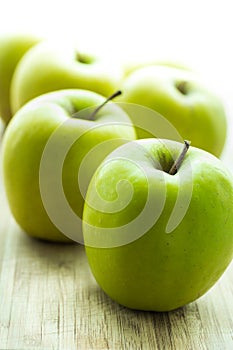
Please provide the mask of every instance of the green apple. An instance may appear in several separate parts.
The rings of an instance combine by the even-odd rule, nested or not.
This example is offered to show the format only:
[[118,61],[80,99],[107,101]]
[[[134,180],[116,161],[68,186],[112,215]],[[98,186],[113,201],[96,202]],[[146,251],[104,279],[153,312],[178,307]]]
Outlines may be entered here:
[[9,35],[0,37],[0,115],[4,122],[8,123],[12,116],[10,104],[10,87],[12,78],[17,65],[25,53],[33,46],[38,43],[39,39],[28,35]]
[[[197,74],[187,70],[160,65],[145,67],[137,70],[128,76],[125,80],[122,87],[123,94],[120,100],[127,103],[126,108],[126,112],[129,103],[143,105],[159,113],[170,122],[183,138],[192,140],[192,145],[205,150],[217,156],[220,156],[225,143],[227,126],[225,110],[221,99],[202,80]],[[138,138],[152,137],[151,133],[139,128],[137,130]],[[129,114],[133,122],[136,117],[137,110]],[[163,138],[169,138],[164,131]],[[155,122],[152,118],[150,122],[152,126]],[[143,124],[144,115],[140,115],[141,119]]]
[[101,57],[96,57],[92,54],[89,54],[77,51],[74,47],[69,44],[65,45],[47,42],[43,42],[28,53],[20,63],[13,78],[11,90],[11,97],[12,109],[15,112],[24,104],[31,99],[47,92],[63,89],[72,88],[77,88],[90,90],[106,96],[108,96],[119,89],[123,74],[123,68],[117,63]]
[[83,204],[83,198],[90,179],[96,168],[107,154],[126,141],[135,139],[135,132],[129,118],[123,110],[112,102],[106,105],[106,99],[102,96],[90,91],[69,89],[49,93],[32,100],[19,110],[12,119],[5,133],[3,141],[3,170],[6,192],[12,214],[20,226],[30,235],[42,239],[54,241],[82,240],[81,223]]
[[206,151],[193,147],[188,148],[187,141],[184,150],[182,144],[175,141],[158,139],[136,140],[120,147],[107,157],[97,170],[90,183],[86,197],[83,216],[83,232],[88,260],[96,281],[111,298],[126,307],[143,310],[166,311],[178,308],[197,299],[212,287],[223,273],[231,261],[233,254],[233,178],[221,161]]

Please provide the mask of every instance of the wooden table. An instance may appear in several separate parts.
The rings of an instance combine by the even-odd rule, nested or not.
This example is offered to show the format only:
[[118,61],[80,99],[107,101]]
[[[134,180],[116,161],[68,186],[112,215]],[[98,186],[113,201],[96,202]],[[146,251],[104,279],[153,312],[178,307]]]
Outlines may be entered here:
[[197,301],[179,310],[168,313],[138,312],[129,310],[113,302],[99,289],[90,272],[83,247],[78,245],[68,245],[50,244],[31,239],[22,232],[13,219],[8,209],[1,180],[0,185],[0,333],[0,349],[39,349],[43,350],[54,349],[59,350],[88,349],[151,349],[197,350],[206,349],[212,350],[233,349],[233,263],[217,284],[204,296]]

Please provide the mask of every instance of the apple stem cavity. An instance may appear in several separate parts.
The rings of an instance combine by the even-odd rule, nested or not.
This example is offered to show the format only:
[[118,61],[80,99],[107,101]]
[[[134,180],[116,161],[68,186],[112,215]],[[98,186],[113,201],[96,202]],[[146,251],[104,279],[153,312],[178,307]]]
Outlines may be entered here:
[[95,120],[95,117],[96,115],[99,111],[100,110],[110,101],[117,97],[118,96],[122,94],[123,93],[119,90],[117,91],[110,96],[100,105],[92,112],[88,118],[88,120]]
[[79,52],[76,52],[76,60],[80,63],[86,64],[90,64],[92,61],[90,57],[88,57],[85,55]]
[[175,175],[178,171],[181,165],[188,150],[190,146],[191,142],[186,140],[184,140],[184,146],[181,153],[177,159],[173,164],[169,172],[170,175]]
[[181,94],[186,95],[187,95],[188,91],[188,82],[186,81],[181,81],[177,83],[176,86],[176,87]]

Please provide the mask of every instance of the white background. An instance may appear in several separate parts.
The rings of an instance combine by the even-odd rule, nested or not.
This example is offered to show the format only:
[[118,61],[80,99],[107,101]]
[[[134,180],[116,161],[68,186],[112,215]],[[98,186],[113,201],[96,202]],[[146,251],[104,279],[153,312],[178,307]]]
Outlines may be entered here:
[[233,54],[233,5],[231,0],[223,0],[219,1],[211,0],[159,0],[145,0],[141,1],[133,0],[67,0],[63,1],[45,0],[9,0],[0,2],[0,33],[20,31],[35,33],[39,35],[58,38],[62,40],[75,39],[82,45],[89,46],[107,52],[111,51],[123,57],[140,55],[168,56],[172,58],[177,58],[197,66],[204,70],[218,76],[219,80],[229,79],[228,68],[232,74]]
[[81,48],[85,48],[97,51],[107,55],[112,54],[120,59],[133,60],[160,58],[172,61],[180,61],[198,70],[205,76],[224,98],[230,118],[233,112],[233,29],[233,5],[232,0],[224,0],[218,1],[212,0],[162,0],[158,1],[146,0],[141,1],[133,0],[68,0],[64,1],[44,0],[37,1],[33,0],[2,0],[0,7],[0,34],[12,32],[25,32],[62,41],[75,40]]

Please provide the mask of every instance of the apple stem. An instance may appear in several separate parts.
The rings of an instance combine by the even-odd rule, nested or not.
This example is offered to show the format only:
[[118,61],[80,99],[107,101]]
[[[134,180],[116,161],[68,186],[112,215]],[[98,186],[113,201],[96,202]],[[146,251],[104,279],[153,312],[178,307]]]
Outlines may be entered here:
[[116,97],[122,94],[123,93],[119,90],[117,91],[107,98],[106,99],[103,103],[96,108],[89,116],[83,115],[79,112],[76,112],[70,116],[73,118],[76,118],[88,120],[95,120],[95,117],[99,110],[103,108],[105,104],[112,100]]
[[191,143],[190,141],[184,140],[184,145],[183,149],[181,153],[177,159],[173,164],[169,172],[170,175],[175,175],[179,169],[189,148]]
[[123,93],[119,90],[117,91],[110,96],[100,105],[91,113],[88,119],[89,120],[94,120],[96,115],[99,111],[101,109],[110,101],[117,97],[118,96],[122,94]]

